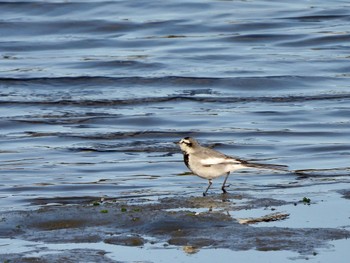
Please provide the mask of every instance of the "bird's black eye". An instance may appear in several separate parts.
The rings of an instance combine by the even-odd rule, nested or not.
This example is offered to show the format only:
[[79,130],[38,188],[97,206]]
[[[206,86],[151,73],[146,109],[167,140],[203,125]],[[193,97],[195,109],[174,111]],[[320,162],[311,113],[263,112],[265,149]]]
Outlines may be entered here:
[[[192,147],[192,143],[189,141],[184,140],[181,142],[185,144],[189,147]],[[186,139],[186,138],[185,137],[185,139]]]

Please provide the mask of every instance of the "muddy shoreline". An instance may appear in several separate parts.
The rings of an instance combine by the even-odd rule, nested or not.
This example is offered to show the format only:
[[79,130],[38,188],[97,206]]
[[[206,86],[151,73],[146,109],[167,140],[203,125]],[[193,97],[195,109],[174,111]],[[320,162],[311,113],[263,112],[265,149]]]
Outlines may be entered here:
[[[247,194],[238,195],[229,194],[204,197],[174,197],[160,198],[156,201],[133,199],[126,200],[116,199],[102,200],[90,198],[80,198],[79,202],[72,205],[66,204],[47,205],[36,210],[5,212],[1,212],[0,238],[22,240],[30,242],[41,242],[45,244],[66,243],[64,244],[91,243],[132,247],[142,247],[165,248],[169,246],[179,247],[186,253],[196,253],[202,249],[229,249],[233,251],[245,251],[249,250],[266,251],[289,251],[296,252],[305,257],[317,255],[320,248],[326,248],[330,241],[350,238],[350,233],[347,229],[331,228],[302,228],[276,227],[273,222],[280,220],[288,220],[289,214],[280,212],[279,207],[289,205],[299,208],[310,204],[302,200],[296,203],[270,198],[255,198]],[[61,251],[54,253],[43,253],[36,257],[28,256],[28,251],[21,253],[1,253],[2,262],[61,262],[68,257],[71,263],[80,254],[78,261],[111,262],[116,262],[108,258],[108,253],[102,249],[78,249]],[[246,219],[238,218],[233,215],[237,212],[252,209],[262,209],[265,213],[265,222],[270,222],[272,226],[259,226],[260,217]],[[32,248],[31,254],[49,250],[43,246]],[[52,204],[54,200],[45,200]]]

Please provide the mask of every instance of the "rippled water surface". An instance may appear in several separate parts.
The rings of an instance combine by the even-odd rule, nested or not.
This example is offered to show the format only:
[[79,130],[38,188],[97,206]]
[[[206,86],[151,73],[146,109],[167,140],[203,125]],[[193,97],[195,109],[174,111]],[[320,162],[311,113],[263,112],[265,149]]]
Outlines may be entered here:
[[[317,182],[327,182],[331,185],[349,183],[350,127],[350,63],[350,5],[348,1],[217,1],[213,0],[163,1],[124,0],[116,1],[81,0],[71,1],[5,1],[0,2],[0,205],[2,210],[29,209],[45,203],[73,203],[83,197],[109,197],[113,198],[142,197],[154,198],[170,195],[200,195],[207,182],[193,176],[182,176],[187,170],[182,161],[182,155],[174,142],[185,136],[194,136],[203,143],[231,155],[250,160],[288,165],[291,170],[302,170]],[[272,174],[268,171],[246,171],[231,175],[231,192],[249,189],[254,193],[272,185],[286,185],[296,181],[296,188],[310,185],[293,174]],[[211,194],[220,194],[219,180],[215,183]]]

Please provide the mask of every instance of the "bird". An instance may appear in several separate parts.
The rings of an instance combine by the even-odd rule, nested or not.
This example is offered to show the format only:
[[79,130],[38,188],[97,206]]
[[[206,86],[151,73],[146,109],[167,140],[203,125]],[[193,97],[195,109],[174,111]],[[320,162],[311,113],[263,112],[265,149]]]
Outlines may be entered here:
[[212,184],[212,180],[225,175],[225,178],[221,188],[224,194],[228,193],[225,188],[230,186],[229,185],[225,185],[230,173],[243,168],[251,168],[264,169],[288,171],[286,165],[252,163],[241,159],[231,157],[213,149],[206,147],[200,145],[197,140],[191,137],[185,137],[177,143],[180,147],[183,154],[184,162],[188,169],[201,178],[208,180],[208,185],[206,189],[203,193],[203,196],[206,196],[208,191]]

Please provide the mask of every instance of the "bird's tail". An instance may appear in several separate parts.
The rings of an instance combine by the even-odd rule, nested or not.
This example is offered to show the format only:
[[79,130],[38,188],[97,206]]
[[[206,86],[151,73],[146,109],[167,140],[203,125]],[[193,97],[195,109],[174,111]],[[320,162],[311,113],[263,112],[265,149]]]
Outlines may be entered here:
[[248,162],[244,164],[246,167],[262,169],[276,170],[283,171],[288,171],[288,166],[284,165],[270,164],[266,164],[252,163],[248,163]]

